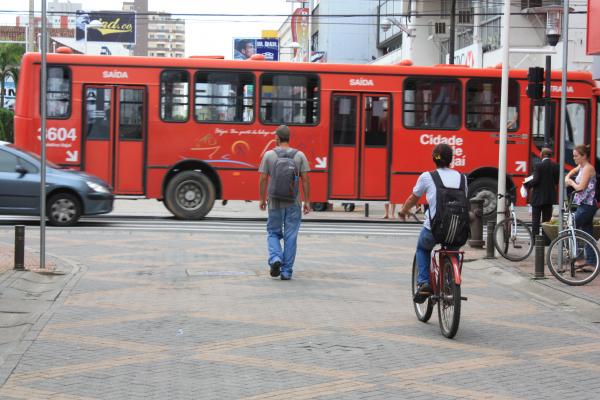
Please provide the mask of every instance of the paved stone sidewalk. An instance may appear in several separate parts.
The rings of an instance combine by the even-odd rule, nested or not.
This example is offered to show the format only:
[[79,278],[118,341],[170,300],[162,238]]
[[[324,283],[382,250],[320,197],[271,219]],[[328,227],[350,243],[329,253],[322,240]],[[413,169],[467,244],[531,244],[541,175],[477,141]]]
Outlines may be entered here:
[[[388,238],[301,235],[296,274],[289,283],[269,278],[265,262],[265,239],[257,235],[183,234],[171,235],[106,230],[49,237],[49,250],[82,265],[83,271],[77,284],[63,292],[45,325],[23,353],[12,374],[0,389],[0,399],[406,399],[542,399],[596,399],[600,389],[600,329],[588,319],[581,319],[574,309],[546,297],[547,293],[526,294],[531,282],[489,263],[474,261],[465,264],[463,294],[470,298],[464,305],[460,330],[454,341],[442,337],[435,317],[426,325],[416,320],[410,299],[410,267],[415,244]],[[9,237],[0,232],[0,240],[7,242]]]

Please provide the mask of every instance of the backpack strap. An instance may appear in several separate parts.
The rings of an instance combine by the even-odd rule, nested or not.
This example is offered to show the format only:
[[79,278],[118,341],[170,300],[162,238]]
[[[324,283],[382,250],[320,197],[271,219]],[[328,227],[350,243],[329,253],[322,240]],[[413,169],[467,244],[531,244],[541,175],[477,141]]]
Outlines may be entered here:
[[[440,188],[445,188],[445,186],[442,181],[440,176],[437,170],[435,170],[430,172],[429,172],[436,187],[436,189],[442,187]],[[461,184],[462,186],[462,182],[461,180]]]

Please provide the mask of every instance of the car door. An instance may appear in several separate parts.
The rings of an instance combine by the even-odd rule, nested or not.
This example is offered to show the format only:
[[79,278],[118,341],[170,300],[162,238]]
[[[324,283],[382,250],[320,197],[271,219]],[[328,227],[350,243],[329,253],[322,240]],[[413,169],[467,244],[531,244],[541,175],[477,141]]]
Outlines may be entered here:
[[39,172],[37,168],[30,163],[23,160],[10,152],[0,148],[0,213],[5,214],[34,214],[38,212],[39,208]]

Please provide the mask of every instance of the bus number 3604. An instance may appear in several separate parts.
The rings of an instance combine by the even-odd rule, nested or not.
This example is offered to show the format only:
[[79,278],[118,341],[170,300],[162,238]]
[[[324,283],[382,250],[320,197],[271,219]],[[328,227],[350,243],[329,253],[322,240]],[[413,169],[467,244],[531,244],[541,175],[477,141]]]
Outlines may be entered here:
[[[52,127],[47,129],[46,140],[53,142],[58,141],[63,142],[69,140],[76,141],[77,137],[76,130],[75,128],[68,129],[63,127],[60,128]],[[38,128],[38,133],[41,132],[41,128]],[[40,138],[38,135],[38,139]]]

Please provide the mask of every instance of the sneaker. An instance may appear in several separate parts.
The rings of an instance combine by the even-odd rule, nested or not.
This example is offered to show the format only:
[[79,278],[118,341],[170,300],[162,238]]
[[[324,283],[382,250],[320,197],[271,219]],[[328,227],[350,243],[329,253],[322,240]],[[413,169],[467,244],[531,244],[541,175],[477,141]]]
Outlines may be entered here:
[[417,286],[417,290],[413,297],[413,301],[416,303],[420,304],[424,303],[427,299],[432,293],[432,289],[429,283],[422,283]]
[[291,280],[291,274],[281,273],[280,279],[283,280]]
[[278,277],[280,274],[281,261],[275,261],[274,263],[270,265],[270,276],[273,277]]

